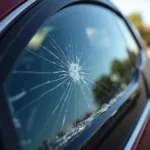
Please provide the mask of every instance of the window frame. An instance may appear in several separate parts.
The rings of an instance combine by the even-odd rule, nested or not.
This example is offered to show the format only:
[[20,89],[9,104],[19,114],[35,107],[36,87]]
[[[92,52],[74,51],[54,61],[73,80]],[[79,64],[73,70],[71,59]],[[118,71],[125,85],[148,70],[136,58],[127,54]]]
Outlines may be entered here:
[[[20,14],[19,15],[6,29],[1,35],[0,44],[1,46],[4,40],[8,41],[7,40],[7,36],[10,35],[11,39],[13,35],[12,32],[17,24],[20,24],[17,22],[23,22],[23,20],[27,19],[26,16],[30,16],[27,14],[32,14],[32,18],[36,12],[38,12],[39,7],[40,8],[46,8],[46,9],[50,8],[49,14],[47,14],[46,18],[51,17],[56,13],[61,10],[72,5],[83,4],[93,4],[110,10],[116,14],[120,19],[124,21],[126,25],[136,42],[139,48],[139,58],[137,72],[135,75],[135,79],[132,84],[132,85],[121,98],[119,98],[115,105],[114,105],[106,112],[100,116],[95,119],[90,127],[86,129],[81,133],[79,137],[75,139],[70,143],[66,146],[66,149],[77,149],[82,147],[94,135],[100,132],[101,128],[106,124],[107,124],[107,121],[113,118],[115,112],[118,111],[120,112],[121,107],[126,103],[128,103],[129,100],[131,95],[136,92],[139,86],[139,83],[141,76],[140,72],[142,67],[140,66],[144,66],[145,62],[143,62],[143,51],[142,53],[143,46],[139,40],[136,36],[137,36],[133,31],[131,26],[128,20],[110,3],[106,1],[89,1],[65,0],[61,2],[59,2],[59,0],[52,1],[46,0],[45,1],[41,1],[33,3],[33,4]],[[0,127],[1,133],[0,137],[2,141],[2,147],[6,149],[7,150],[12,149],[19,150],[21,149],[18,138],[16,135],[16,131],[15,131],[13,123],[11,119],[11,115],[3,89],[3,85],[5,82],[11,70],[19,55],[22,51],[23,49],[19,48],[21,50],[16,52],[14,49],[11,53],[7,53],[7,49],[12,45],[14,44],[14,40],[9,44],[1,51],[5,53],[5,49],[6,50],[6,54],[4,58],[0,63],[0,69],[5,71],[4,72],[4,73],[0,75],[0,90],[1,88],[0,97],[0,106],[2,107],[2,111],[0,114],[0,118],[4,117],[2,114],[5,114],[5,119],[6,121],[2,123],[0,123]],[[35,29],[32,34],[32,36],[37,29],[38,29],[39,25],[38,25]],[[11,59],[12,53],[13,52],[15,52],[15,56]],[[5,136],[4,137],[5,133],[7,133],[12,136]],[[20,36],[14,38],[16,38],[16,39]],[[8,62],[9,59],[9,64]]]

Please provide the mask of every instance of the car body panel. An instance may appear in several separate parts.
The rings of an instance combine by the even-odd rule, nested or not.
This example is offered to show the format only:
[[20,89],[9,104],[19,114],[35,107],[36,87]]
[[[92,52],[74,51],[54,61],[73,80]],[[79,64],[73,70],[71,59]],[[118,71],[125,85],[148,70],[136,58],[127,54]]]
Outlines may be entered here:
[[15,9],[24,2],[27,0],[12,0],[14,1],[6,0],[1,0],[1,4],[0,7],[1,5],[0,10],[0,20],[10,13],[12,11]]
[[150,145],[149,141],[150,137],[150,100],[149,100],[145,107],[141,117],[139,121],[138,122],[139,125],[141,120],[142,123],[142,119],[144,120],[142,126],[141,124],[140,130],[137,136],[136,137],[136,141],[135,139],[133,146],[132,144],[132,149],[135,150],[143,150],[150,149]]
[[149,138],[150,140],[150,118],[149,121],[148,121],[144,130],[142,134],[140,134],[140,138],[139,139],[135,144],[135,146],[134,144],[132,149],[135,150],[143,150],[150,149]]

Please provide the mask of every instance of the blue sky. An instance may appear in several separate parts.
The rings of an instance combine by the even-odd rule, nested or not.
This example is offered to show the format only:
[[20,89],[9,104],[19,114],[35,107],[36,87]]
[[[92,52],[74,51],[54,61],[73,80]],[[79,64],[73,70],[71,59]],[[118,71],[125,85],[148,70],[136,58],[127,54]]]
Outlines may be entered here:
[[111,0],[123,13],[123,14],[127,15],[133,12],[138,12],[142,14],[143,20],[146,25],[150,25],[150,0]]

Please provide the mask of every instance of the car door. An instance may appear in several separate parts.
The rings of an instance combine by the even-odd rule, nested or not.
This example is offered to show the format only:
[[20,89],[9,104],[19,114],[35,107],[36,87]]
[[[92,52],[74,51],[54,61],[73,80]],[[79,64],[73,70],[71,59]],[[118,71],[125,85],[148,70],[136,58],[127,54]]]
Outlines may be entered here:
[[[35,150],[56,149],[107,149],[111,147],[113,149],[119,149],[123,147],[137,122],[139,117],[148,98],[148,96],[143,77],[142,72],[139,68],[141,62],[140,45],[132,32],[123,16],[114,8],[110,4],[102,2],[72,2],[43,1],[34,4],[31,9],[29,9],[17,18],[15,22],[11,24],[3,34],[0,42],[1,52],[1,69],[3,72],[1,75],[1,117],[2,118],[1,127],[2,138],[4,142],[3,146],[7,149],[14,147],[13,149]],[[11,141],[14,141],[12,146]]]

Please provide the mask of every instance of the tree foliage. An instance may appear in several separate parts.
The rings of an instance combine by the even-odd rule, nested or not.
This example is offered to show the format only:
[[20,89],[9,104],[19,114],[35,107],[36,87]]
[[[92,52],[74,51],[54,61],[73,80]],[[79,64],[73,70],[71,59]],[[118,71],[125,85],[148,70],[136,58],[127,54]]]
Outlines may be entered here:
[[150,46],[150,30],[148,31],[146,31],[142,16],[140,15],[142,14],[137,13],[133,13],[128,16],[128,17],[131,21],[136,27],[141,35],[146,44]]
[[111,98],[113,98],[120,92],[124,90],[124,87],[121,85],[126,85],[130,82],[132,73],[130,72],[132,69],[133,68],[131,63],[129,59],[123,60],[122,61],[115,59],[112,63],[111,70],[110,74],[105,75],[101,76],[100,77],[95,83],[93,89],[94,97],[96,105],[97,104],[102,105],[109,102]]

